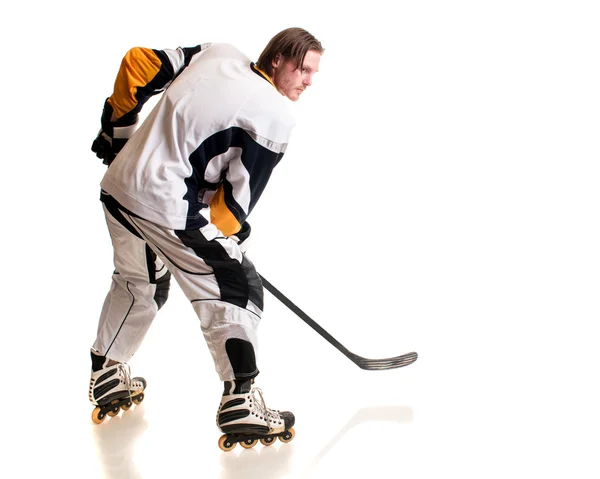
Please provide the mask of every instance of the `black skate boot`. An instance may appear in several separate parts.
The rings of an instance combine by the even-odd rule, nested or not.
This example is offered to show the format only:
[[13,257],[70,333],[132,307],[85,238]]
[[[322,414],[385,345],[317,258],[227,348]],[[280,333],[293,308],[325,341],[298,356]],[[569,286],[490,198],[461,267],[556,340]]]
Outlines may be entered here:
[[273,444],[277,437],[284,443],[290,442],[294,437],[295,433],[293,428],[295,421],[294,415],[290,412],[283,412],[267,408],[264,402],[262,391],[258,388],[252,387],[253,379],[245,382],[235,381],[226,381],[223,395],[217,415],[217,425],[224,434],[219,440],[219,447],[224,451],[231,451],[238,442],[245,448],[253,448],[259,440],[265,447]]
[[89,391],[89,399],[96,407],[92,414],[92,421],[97,424],[102,423],[107,415],[113,417],[117,415],[120,409],[126,410],[130,409],[133,403],[139,404],[143,401],[146,382],[144,378],[138,377],[131,378],[128,364],[114,362],[112,365],[108,358],[97,354],[91,350],[92,368]]

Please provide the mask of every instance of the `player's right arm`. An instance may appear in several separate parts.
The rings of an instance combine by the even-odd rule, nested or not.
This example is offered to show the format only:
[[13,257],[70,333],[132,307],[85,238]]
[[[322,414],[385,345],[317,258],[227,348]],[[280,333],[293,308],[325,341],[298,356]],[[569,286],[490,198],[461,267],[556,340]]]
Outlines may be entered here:
[[149,98],[165,90],[179,73],[185,69],[193,56],[201,50],[201,45],[196,47],[159,50],[140,47],[135,47],[129,50],[122,60],[114,85],[114,90],[112,94],[105,102],[101,120],[101,129],[92,145],[92,150],[106,164],[110,164],[115,157],[135,131],[140,111]]

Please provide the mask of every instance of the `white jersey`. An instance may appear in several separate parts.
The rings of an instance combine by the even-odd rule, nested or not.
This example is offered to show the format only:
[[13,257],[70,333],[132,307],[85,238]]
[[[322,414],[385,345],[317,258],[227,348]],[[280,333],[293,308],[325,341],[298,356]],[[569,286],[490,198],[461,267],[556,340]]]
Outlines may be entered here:
[[284,96],[279,93],[266,75],[258,70],[245,55],[229,44],[203,44],[191,53],[184,64],[174,49],[162,55],[163,64],[170,61],[174,78],[153,110],[110,165],[101,183],[102,189],[131,213],[173,230],[197,229],[207,224],[209,218],[226,236],[237,232],[260,196],[275,166],[283,156],[295,123],[290,113]]

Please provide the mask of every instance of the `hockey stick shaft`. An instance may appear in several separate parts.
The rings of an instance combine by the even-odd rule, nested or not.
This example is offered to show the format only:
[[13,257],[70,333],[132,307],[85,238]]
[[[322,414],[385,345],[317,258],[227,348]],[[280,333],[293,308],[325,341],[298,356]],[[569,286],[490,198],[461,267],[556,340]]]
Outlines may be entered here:
[[329,333],[311,318],[276,288],[261,275],[262,282],[265,288],[285,305],[322,336],[334,346],[347,356],[351,352],[346,348]]
[[417,358],[417,353],[409,353],[404,355],[391,358],[379,359],[366,359],[351,352],[322,327],[283,294],[261,275],[260,275],[264,287],[319,334],[362,369],[371,370],[381,370],[402,367],[413,363]]

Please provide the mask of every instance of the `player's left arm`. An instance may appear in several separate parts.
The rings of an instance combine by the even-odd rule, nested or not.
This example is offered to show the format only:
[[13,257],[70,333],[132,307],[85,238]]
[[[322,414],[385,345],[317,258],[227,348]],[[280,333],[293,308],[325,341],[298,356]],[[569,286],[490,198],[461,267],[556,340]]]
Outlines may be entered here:
[[113,93],[105,102],[101,119],[101,129],[92,146],[92,151],[107,164],[111,162],[136,130],[139,113],[149,98],[165,90],[179,73],[185,69],[193,56],[203,48],[199,45],[195,47],[159,50],[140,47],[135,47],[129,50],[123,58],[115,80]]

